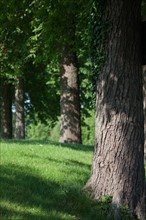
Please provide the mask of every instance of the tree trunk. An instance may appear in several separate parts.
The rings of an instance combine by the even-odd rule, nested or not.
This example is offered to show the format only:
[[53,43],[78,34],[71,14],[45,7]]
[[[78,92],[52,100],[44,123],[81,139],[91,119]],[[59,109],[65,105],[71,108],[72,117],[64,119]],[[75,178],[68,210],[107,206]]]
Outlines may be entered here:
[[60,142],[67,143],[81,143],[81,134],[80,113],[80,104],[79,91],[78,72],[77,59],[76,55],[70,48],[66,47],[64,53],[62,61],[60,71],[61,69],[61,82],[60,80],[61,86],[61,98],[60,102],[61,110],[61,127],[60,138]]
[[15,98],[16,112],[16,117],[15,121],[16,119],[15,126],[15,136],[17,139],[21,139],[25,138],[25,128],[24,111],[24,82],[23,78],[19,77],[16,80]]
[[96,110],[96,134],[95,147],[92,168],[92,174],[85,187],[85,189],[90,191],[94,198],[98,199],[103,196],[108,195],[112,196],[112,206],[115,212],[119,210],[119,207],[126,205],[131,213],[136,215],[140,220],[145,220],[144,184],[144,132],[143,109],[142,86],[141,52],[140,47],[140,33],[141,11],[141,1],[125,0],[118,1],[116,0],[108,0],[106,3],[103,19],[109,22],[109,30],[106,45],[105,63],[104,64],[97,83]]
[[143,68],[144,81],[143,86],[143,90],[144,104],[144,154],[145,164],[146,162],[146,65],[144,65]]
[[143,72],[143,90],[144,104],[143,102],[144,106],[144,158],[146,163],[146,39],[145,41],[146,37],[146,3],[145,3],[142,8],[142,11],[145,13],[142,13],[142,56]]
[[7,80],[3,79],[1,79],[1,97],[1,138],[7,139],[11,139],[12,137],[12,86]]

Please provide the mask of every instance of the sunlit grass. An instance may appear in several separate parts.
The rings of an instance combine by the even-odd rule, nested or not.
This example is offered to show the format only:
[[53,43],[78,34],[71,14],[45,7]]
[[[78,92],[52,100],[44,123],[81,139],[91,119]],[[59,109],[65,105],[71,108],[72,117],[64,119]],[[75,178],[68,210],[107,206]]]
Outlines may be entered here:
[[[25,141],[18,142],[16,141],[2,141],[0,146],[1,154],[1,213],[1,219],[28,219],[32,220],[34,219],[38,220],[53,219],[86,219],[85,214],[86,210],[84,210],[82,215],[81,210],[76,210],[75,206],[80,206],[79,201],[83,194],[82,189],[83,186],[87,180],[90,173],[90,168],[92,157],[92,152],[93,148],[91,147],[67,145],[51,144],[43,142]],[[71,199],[73,193],[73,198]]]
[[0,160],[1,166],[0,173],[1,177],[0,178],[0,219],[5,220],[95,220],[105,220],[109,205],[108,205],[107,201],[103,202],[96,202],[90,199],[88,195],[84,193],[82,189],[90,175],[91,165],[93,153],[93,147],[91,146],[59,144],[35,141],[1,141],[0,148]]

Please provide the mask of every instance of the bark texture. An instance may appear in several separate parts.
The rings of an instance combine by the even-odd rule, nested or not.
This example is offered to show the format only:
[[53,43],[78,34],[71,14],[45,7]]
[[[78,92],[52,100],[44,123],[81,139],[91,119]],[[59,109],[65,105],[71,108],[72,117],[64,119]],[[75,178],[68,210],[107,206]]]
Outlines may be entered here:
[[96,111],[96,136],[94,154],[92,168],[92,174],[84,189],[89,190],[94,198],[98,199],[103,196],[108,195],[112,196],[112,204],[116,211],[121,206],[128,206],[130,212],[135,215],[141,220],[145,219],[144,183],[144,131],[143,108],[142,85],[141,55],[140,46],[141,0],[120,0],[107,0],[106,2],[104,19],[109,22],[109,31],[106,46],[106,57],[104,65],[99,77],[97,84]]
[[[144,15],[146,14],[142,15],[142,22],[143,26],[142,33],[142,54],[143,52],[142,56],[143,72],[143,90],[144,104],[143,102],[144,106],[144,158],[146,163],[146,39],[145,41],[146,37],[146,15]],[[146,11],[146,5],[143,5],[143,11]]]
[[1,84],[1,115],[1,138],[7,139],[11,139],[12,137],[12,88],[11,84],[4,79],[2,79]]
[[24,82],[23,78],[19,77],[16,80],[15,97],[16,113],[16,117],[15,121],[16,119],[15,126],[15,136],[17,139],[21,139],[25,138],[25,128],[24,111]]
[[146,65],[144,65],[143,68],[144,81],[142,82],[144,82],[143,85],[143,90],[144,104],[144,154],[145,164],[146,162]]
[[61,123],[60,142],[66,143],[64,142],[71,143],[81,143],[81,134],[80,113],[80,103],[79,92],[78,71],[77,58],[75,53],[68,47],[66,47],[64,51],[63,60],[62,58],[61,66],[60,71],[61,69],[61,82],[60,80],[61,88],[61,98],[60,102],[61,110]]

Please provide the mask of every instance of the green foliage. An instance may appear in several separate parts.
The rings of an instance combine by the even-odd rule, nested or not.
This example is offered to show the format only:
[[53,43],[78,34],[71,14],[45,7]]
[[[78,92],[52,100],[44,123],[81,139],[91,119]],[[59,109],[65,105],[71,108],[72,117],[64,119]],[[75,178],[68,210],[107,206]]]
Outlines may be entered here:
[[89,20],[89,13],[90,1],[77,0],[69,1],[71,0],[57,1],[59,0],[49,1],[45,0],[37,1],[26,0],[20,1],[6,1],[2,0],[0,3],[0,10],[4,9],[4,13],[1,13],[0,20],[0,41],[2,42],[0,45],[0,60],[1,72],[8,80],[12,78],[13,83],[15,83],[15,78],[20,75],[24,77],[25,81],[25,89],[26,99],[25,104],[29,101],[29,105],[26,105],[27,112],[33,119],[35,114],[37,114],[40,120],[44,122],[49,118],[56,118],[59,113],[59,77],[60,79],[59,70],[59,59],[65,44],[71,44],[75,42],[74,46],[79,58],[79,66],[81,66],[80,78],[82,83],[81,86],[81,102],[83,103],[85,111],[86,106],[90,106],[89,102],[91,102],[92,98],[88,88],[91,87],[90,78],[88,82],[86,82],[85,78],[89,78],[90,71],[87,59],[89,56],[89,34],[88,30]]
[[94,109],[95,109],[95,98],[93,92],[92,78],[91,73],[91,63],[89,59],[85,60],[87,61],[84,60],[84,64],[81,65],[79,69],[79,73],[80,89],[80,96],[81,112],[83,117],[86,117],[90,115],[90,113],[88,113]]
[[28,39],[29,34],[31,34],[30,24],[30,20],[31,18],[27,11],[27,7],[29,7],[29,5],[30,1],[26,0],[22,1],[17,1],[16,5],[14,1],[8,1],[6,2],[2,0],[0,3],[0,7],[3,11],[4,10],[2,14],[4,16],[0,16],[0,33],[1,31],[0,38],[1,43],[0,48],[0,59],[1,69],[4,75],[5,74],[10,74],[14,76],[16,75],[14,74],[20,74],[22,65],[26,64],[25,63],[25,59],[28,53],[27,50],[26,46],[26,42]]
[[90,24],[91,42],[90,41],[91,49],[91,53],[92,71],[92,75],[94,87],[94,92],[95,90],[96,82],[98,75],[99,75],[105,59],[105,47],[106,35],[108,30],[108,26],[107,25],[103,20],[103,13],[104,9],[105,1],[99,0],[101,1],[97,1],[93,0],[92,3],[90,20]]
[[95,133],[95,113],[93,110],[91,113],[90,111],[90,116],[84,118],[84,122],[82,126],[82,136],[83,144],[88,145],[94,145]]
[[141,6],[141,12],[142,16],[146,16],[146,2],[143,0]]
[[[42,123],[37,117],[35,120],[35,121],[36,122],[27,120],[28,122],[28,124],[26,128],[27,138],[35,140],[35,139],[40,140],[48,140],[56,142],[58,142],[60,137],[60,118],[57,119],[59,120],[53,121],[48,119],[47,118],[46,123]],[[92,111],[89,113],[90,115],[84,118],[84,122],[82,124],[82,140],[84,145],[94,145],[95,127],[95,113],[96,112]]]
[[55,123],[54,127],[51,129],[50,133],[49,140],[52,141],[58,142],[60,137],[60,120],[58,117],[58,119]]
[[48,140],[50,134],[51,128],[51,124],[48,123],[47,125],[42,123],[40,121],[36,124],[32,123],[28,126],[27,131],[27,138],[29,139],[44,140]]
[[[0,43],[0,55],[1,77],[5,77],[6,81],[11,80],[15,85],[15,80],[17,76],[23,76],[25,83],[25,103],[30,103],[24,107],[27,109],[27,114],[29,114],[31,118],[35,118],[36,113],[41,121],[45,122],[49,118],[55,118],[59,112],[59,101],[58,82],[59,84],[58,75],[58,68],[56,68],[56,62],[54,58],[51,62],[48,59],[49,56],[43,48],[43,43],[40,39],[40,35],[42,28],[42,24],[44,21],[44,16],[38,18],[39,14],[42,10],[43,5],[43,0],[39,2],[37,1],[26,0],[20,1],[11,1],[9,0],[6,2],[2,0],[0,3],[0,9],[4,8],[5,13],[0,16]],[[52,69],[52,62],[54,66]]]
[[27,120],[28,122],[27,129],[26,127],[27,133],[27,139],[32,140],[48,140],[52,141],[57,142],[59,141],[60,133],[60,121],[58,120],[54,122],[54,121],[47,119],[45,123],[41,122],[41,120],[39,120],[36,116],[35,121],[29,121],[29,119]]
[[131,214],[129,209],[128,206],[129,205],[124,205],[120,207],[120,218],[123,219],[124,217],[124,220],[136,220],[136,217],[135,217]]
[[25,71],[26,87],[25,87],[29,97],[28,98],[30,101],[28,112],[31,118],[35,120],[35,116],[37,115],[38,119],[42,121],[41,122],[45,123],[48,119],[55,120],[56,120],[58,115],[59,115],[60,110],[60,106],[59,101],[60,98],[58,90],[59,86],[58,71],[55,62],[53,67],[51,62],[50,65],[46,65],[42,63],[36,63],[34,64],[30,61],[24,70]]

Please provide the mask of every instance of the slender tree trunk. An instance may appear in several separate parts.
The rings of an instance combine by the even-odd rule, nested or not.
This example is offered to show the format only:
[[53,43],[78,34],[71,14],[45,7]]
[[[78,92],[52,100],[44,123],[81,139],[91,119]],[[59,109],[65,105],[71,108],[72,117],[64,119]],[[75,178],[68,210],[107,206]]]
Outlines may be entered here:
[[107,39],[105,62],[101,71],[97,85],[96,110],[96,135],[94,155],[92,167],[92,174],[84,189],[89,190],[94,198],[98,199],[103,196],[108,195],[112,196],[112,206],[115,212],[118,211],[120,206],[124,206],[126,205],[131,213],[136,215],[141,220],[145,220],[144,182],[144,132],[143,109],[142,86],[142,71],[141,66],[140,35],[141,11],[141,0],[132,0],[107,0],[106,2],[104,19],[109,22],[109,31]]
[[17,139],[21,139],[25,138],[25,128],[24,111],[24,82],[23,78],[19,77],[16,80],[15,98],[16,112],[16,117],[15,121],[16,119],[15,126],[15,136]]
[[1,116],[1,138],[7,139],[11,139],[12,137],[12,86],[7,80],[3,79],[0,80],[2,80],[1,85]]
[[70,50],[70,48],[66,47],[64,52],[60,70],[61,70],[61,82],[60,80],[61,86],[61,98],[60,102],[61,108],[61,123],[60,142],[66,143],[64,142],[71,143],[81,143],[81,134],[80,113],[80,105],[79,90],[78,71],[77,58],[75,53]]

